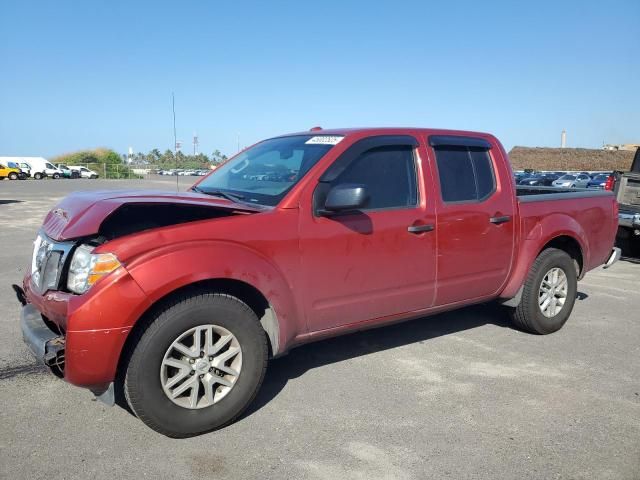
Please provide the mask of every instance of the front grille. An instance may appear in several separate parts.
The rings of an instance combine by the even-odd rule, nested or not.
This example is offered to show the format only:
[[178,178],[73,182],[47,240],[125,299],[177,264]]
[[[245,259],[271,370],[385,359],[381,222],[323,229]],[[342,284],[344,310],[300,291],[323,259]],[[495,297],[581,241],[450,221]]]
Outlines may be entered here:
[[73,246],[73,243],[67,242],[55,242],[42,233],[39,233],[34,243],[34,247],[32,259],[31,278],[36,291],[41,294],[49,290],[57,290],[60,286],[60,282],[65,263],[69,253]]

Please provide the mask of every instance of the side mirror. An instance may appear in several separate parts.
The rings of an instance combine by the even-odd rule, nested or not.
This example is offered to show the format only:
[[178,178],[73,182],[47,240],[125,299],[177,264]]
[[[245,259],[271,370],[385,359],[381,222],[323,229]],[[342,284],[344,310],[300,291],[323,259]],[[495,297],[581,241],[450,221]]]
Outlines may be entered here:
[[317,213],[322,216],[328,216],[351,211],[356,211],[367,205],[369,198],[365,185],[357,184],[339,184],[334,187],[328,192],[325,203],[324,208]]

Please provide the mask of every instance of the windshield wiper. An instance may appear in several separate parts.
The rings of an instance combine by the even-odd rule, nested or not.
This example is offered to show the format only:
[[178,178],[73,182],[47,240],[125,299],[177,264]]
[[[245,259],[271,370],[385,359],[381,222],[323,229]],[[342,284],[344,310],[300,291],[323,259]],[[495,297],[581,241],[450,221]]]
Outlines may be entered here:
[[245,199],[244,195],[228,193],[218,190],[204,190],[194,185],[191,190],[198,193],[202,193],[208,195],[221,197],[234,202]]

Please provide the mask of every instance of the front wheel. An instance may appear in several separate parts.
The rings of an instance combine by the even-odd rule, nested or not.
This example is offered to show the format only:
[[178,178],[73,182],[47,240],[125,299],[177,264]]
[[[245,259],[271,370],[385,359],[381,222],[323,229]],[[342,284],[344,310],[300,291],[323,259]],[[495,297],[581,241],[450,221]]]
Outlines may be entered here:
[[61,176],[57,173],[54,173],[52,176],[53,179],[59,179],[60,177]]
[[577,273],[573,259],[564,251],[552,247],[543,251],[536,259],[526,279],[520,304],[511,311],[511,317],[516,326],[526,331],[537,334],[548,334],[557,331],[565,324],[571,313],[575,302],[577,291]]
[[9,173],[8,178],[11,180],[17,180],[19,175],[14,172],[10,172],[12,173]]
[[253,400],[263,380],[267,363],[267,349],[266,336],[254,312],[236,297],[205,292],[184,296],[162,310],[136,333],[135,345],[127,366],[124,381],[124,392],[131,409],[146,425],[160,433],[175,438],[189,437],[219,428],[233,421]]

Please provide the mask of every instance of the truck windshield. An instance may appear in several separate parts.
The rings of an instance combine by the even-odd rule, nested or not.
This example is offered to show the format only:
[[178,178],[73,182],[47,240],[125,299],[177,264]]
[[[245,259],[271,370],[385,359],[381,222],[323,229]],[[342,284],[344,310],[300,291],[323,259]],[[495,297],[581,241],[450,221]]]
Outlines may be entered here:
[[296,135],[298,136],[281,137],[263,141],[236,156],[213,172],[194,188],[198,192],[232,196],[245,202],[273,206],[277,205],[291,189],[329,150],[344,137],[339,136],[317,135]]

